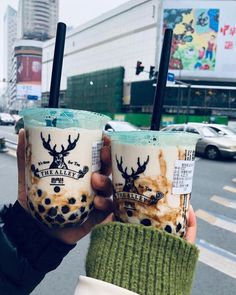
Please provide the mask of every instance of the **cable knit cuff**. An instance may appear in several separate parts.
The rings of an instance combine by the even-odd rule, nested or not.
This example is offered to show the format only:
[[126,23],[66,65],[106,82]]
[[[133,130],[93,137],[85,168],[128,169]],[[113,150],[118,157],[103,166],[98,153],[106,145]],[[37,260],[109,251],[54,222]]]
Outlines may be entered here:
[[114,222],[109,224],[96,226],[91,235],[91,241],[87,257],[86,266],[87,276],[111,283],[142,295],[185,295],[190,294],[191,286],[198,257],[198,248],[182,239],[162,231],[150,227]]

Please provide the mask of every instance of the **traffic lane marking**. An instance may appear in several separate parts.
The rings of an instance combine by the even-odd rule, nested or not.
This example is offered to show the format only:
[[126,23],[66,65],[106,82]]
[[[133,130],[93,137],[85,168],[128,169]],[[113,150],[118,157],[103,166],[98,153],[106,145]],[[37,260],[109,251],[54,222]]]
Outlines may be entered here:
[[225,216],[221,215],[213,214],[203,210],[200,209],[195,212],[195,213],[197,217],[211,224],[212,225],[216,226],[225,230],[227,230],[231,232],[236,233],[236,220],[234,220]]
[[224,186],[223,189],[233,193],[236,193],[236,188],[229,186]]
[[233,278],[236,278],[236,255],[223,249],[218,247],[203,240],[198,240],[196,243],[200,251],[199,256],[199,261]]
[[213,196],[212,196],[210,200],[211,200],[219,204],[229,208],[236,209],[236,202],[233,201],[229,199],[225,198],[215,195]]

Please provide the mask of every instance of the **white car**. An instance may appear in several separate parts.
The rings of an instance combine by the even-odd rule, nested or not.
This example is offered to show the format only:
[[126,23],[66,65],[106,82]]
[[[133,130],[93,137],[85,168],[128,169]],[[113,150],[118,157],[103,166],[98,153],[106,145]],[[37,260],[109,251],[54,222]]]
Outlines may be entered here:
[[220,135],[232,138],[232,139],[236,140],[236,131],[228,126],[227,125],[219,124],[208,124],[208,126],[218,133]]
[[119,121],[113,120],[108,122],[107,122],[104,128],[105,133],[106,132],[119,131],[136,131],[140,130],[139,128],[132,124],[128,122],[124,121]]
[[0,125],[14,125],[15,120],[14,119],[9,113],[0,113]]

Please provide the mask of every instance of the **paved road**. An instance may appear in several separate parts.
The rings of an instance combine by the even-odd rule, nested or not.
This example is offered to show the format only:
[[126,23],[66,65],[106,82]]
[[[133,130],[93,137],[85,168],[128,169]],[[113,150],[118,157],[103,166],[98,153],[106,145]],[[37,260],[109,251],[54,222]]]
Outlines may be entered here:
[[[198,223],[198,237],[197,244],[200,249],[200,255],[192,295],[231,295],[236,294],[236,220],[236,160],[226,161],[211,161],[204,159],[197,159],[196,163],[193,187],[192,199],[192,203],[197,215]],[[49,295],[53,294],[62,295],[72,295],[77,278],[79,274],[84,274],[84,262],[88,246],[88,237],[79,243],[76,247],[65,259],[59,268],[46,276],[45,280],[38,286],[32,294],[35,295]],[[16,194],[16,161],[14,156],[4,154],[0,154],[0,179],[1,193],[0,202],[14,201]]]

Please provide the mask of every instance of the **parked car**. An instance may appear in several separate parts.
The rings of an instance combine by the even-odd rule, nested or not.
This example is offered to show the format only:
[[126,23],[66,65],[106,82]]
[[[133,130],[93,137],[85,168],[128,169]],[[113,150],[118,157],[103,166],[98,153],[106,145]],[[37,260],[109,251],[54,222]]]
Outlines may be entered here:
[[207,157],[209,159],[214,160],[220,157],[224,158],[228,157],[228,158],[236,156],[236,141],[218,134],[218,133],[209,127],[208,124],[201,124],[190,123],[186,124],[181,124],[171,125],[160,130],[164,132],[168,131],[173,132],[179,131],[192,133],[197,134],[201,136],[196,145],[196,154]]
[[11,114],[12,118],[13,116],[14,122],[14,123],[20,119],[22,117],[19,115],[15,114]]
[[221,135],[232,138],[232,139],[236,140],[236,131],[228,126],[227,125],[219,124],[208,124],[208,126],[218,133],[220,135]]
[[105,133],[106,132],[117,131],[135,131],[140,130],[139,128],[132,124],[128,122],[124,121],[119,121],[113,120],[108,122],[107,122],[104,128]]
[[24,128],[24,122],[23,117],[19,117],[21,118],[19,119],[15,122],[15,127],[14,125],[15,129],[15,133],[18,134],[20,129],[23,128]]
[[0,113],[0,125],[14,125],[14,118],[8,113]]

